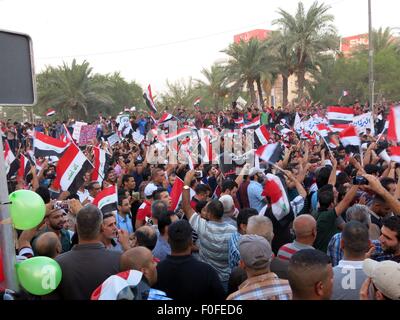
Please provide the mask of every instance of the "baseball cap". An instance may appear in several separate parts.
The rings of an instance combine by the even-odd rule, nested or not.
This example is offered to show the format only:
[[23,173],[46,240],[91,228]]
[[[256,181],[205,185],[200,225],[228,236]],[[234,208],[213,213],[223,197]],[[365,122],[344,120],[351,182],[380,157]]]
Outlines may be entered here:
[[400,264],[390,260],[378,262],[374,260],[370,259],[365,259],[363,265],[363,269],[365,274],[372,279],[372,281],[376,288],[380,291],[388,298],[394,300],[400,300]]
[[158,188],[154,183],[150,183],[145,187],[144,192],[145,197],[149,198],[153,196],[154,190],[155,192]]
[[272,258],[272,250],[270,245],[268,241],[264,238],[260,236],[256,235],[242,235],[239,242],[239,250],[241,259],[247,267],[257,270],[267,268]]
[[224,209],[224,213],[230,213],[232,211],[232,207],[234,207],[234,202],[232,196],[228,195],[223,195],[218,199],[223,205]]

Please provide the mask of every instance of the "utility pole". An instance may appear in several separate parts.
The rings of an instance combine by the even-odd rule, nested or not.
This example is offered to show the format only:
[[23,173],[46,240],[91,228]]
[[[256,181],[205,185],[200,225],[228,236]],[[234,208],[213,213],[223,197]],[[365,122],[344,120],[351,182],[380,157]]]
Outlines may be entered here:
[[368,6],[369,28],[369,93],[370,107],[370,111],[374,112],[374,81],[374,52],[372,36],[372,17],[371,0],[368,0]]

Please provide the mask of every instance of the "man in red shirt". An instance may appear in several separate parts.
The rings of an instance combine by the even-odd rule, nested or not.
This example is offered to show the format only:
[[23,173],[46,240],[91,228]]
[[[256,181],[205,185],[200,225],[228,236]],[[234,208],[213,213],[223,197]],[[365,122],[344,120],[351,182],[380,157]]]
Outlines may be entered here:
[[153,195],[157,188],[155,185],[153,188],[148,187],[150,188],[145,187],[144,194],[146,198],[142,204],[139,208],[137,212],[135,224],[135,230],[144,225],[146,221],[146,217],[150,219],[152,215],[151,211],[151,207],[153,200]]

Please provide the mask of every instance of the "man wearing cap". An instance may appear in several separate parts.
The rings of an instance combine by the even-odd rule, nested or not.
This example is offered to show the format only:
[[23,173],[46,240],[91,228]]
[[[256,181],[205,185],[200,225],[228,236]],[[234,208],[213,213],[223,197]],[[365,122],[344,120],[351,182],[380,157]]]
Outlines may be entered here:
[[[363,265],[363,269],[366,275],[368,276],[360,290],[360,300],[400,300],[400,264],[393,261],[386,261],[378,262],[371,259],[365,259]],[[373,296],[370,295],[372,290]]]
[[259,213],[263,207],[267,204],[266,199],[266,198],[262,196],[263,189],[263,185],[262,184],[264,181],[264,174],[262,170],[256,168],[252,168],[249,173],[250,181],[250,183],[247,189],[248,198],[249,200],[250,208],[256,209]]
[[153,200],[153,196],[154,192],[159,188],[156,185],[149,183],[146,187],[144,191],[145,199],[142,204],[139,208],[137,212],[135,224],[135,229],[137,229],[145,224],[146,217],[150,219],[152,215],[151,211],[151,207]]
[[239,250],[241,258],[240,262],[240,266],[246,271],[248,279],[239,286],[239,290],[228,296],[227,300],[290,300],[292,297],[292,293],[288,281],[279,279],[276,274],[272,273],[270,270],[270,266],[273,256],[272,250],[268,241],[263,237],[255,235],[243,235],[240,240],[239,245]]

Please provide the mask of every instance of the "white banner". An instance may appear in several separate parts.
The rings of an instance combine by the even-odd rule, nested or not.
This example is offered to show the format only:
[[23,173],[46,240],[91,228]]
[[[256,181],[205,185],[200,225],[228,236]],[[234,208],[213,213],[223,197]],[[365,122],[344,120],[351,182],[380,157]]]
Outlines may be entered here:
[[72,136],[76,141],[79,141],[80,133],[82,126],[88,125],[87,124],[86,122],[82,122],[76,121],[74,125],[74,128]]
[[354,117],[353,122],[353,124],[356,128],[358,133],[366,133],[366,129],[368,128],[371,129],[371,133],[373,137],[375,135],[374,124],[371,112],[367,113]]
[[110,147],[114,145],[116,143],[120,141],[120,139],[117,133],[116,133],[112,135],[107,138],[108,144],[109,142]]
[[137,131],[136,131],[132,133],[132,137],[135,142],[135,143],[139,144],[143,141],[145,137]]

